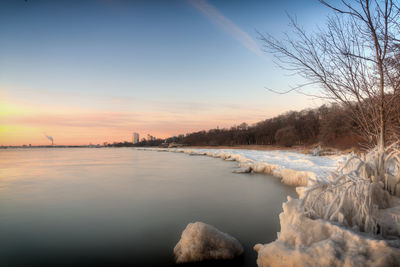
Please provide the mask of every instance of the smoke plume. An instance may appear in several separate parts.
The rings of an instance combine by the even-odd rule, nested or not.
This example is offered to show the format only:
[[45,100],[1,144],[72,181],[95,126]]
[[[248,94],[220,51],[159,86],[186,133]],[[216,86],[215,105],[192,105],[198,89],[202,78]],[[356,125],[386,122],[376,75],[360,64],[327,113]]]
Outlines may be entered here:
[[45,133],[44,132],[45,137],[52,142],[52,145],[54,140],[52,136],[49,136]]

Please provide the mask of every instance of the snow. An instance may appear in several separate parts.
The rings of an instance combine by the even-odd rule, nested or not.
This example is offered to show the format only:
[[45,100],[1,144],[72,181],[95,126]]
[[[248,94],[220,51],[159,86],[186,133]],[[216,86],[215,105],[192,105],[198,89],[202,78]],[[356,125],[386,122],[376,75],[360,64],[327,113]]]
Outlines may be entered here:
[[258,244],[253,247],[258,253],[257,263],[259,267],[274,266],[382,266],[400,266],[400,240],[385,240],[377,236],[359,232],[356,230],[344,227],[331,221],[319,219],[312,219],[305,215],[301,208],[300,200],[288,198],[288,202],[283,204],[283,211],[280,215],[281,230],[276,241],[264,245]]
[[193,223],[189,223],[183,232],[179,241],[174,249],[175,259],[177,263],[193,262],[198,261],[216,259],[231,259],[243,253],[243,247],[235,238],[225,233],[220,231],[213,226],[200,222]]
[[240,173],[252,172],[261,173],[266,173],[281,178],[283,183],[293,186],[304,186],[310,184],[310,180],[325,180],[330,172],[335,170],[340,162],[346,161],[346,156],[337,155],[328,157],[316,156],[293,152],[276,150],[272,151],[249,150],[241,149],[203,149],[181,148],[138,148],[144,150],[165,151],[183,153],[190,155],[203,155],[222,159],[230,161],[237,161],[239,164],[238,169],[233,172]]
[[281,230],[276,241],[265,245],[257,244],[254,248],[258,253],[257,266],[400,266],[400,201],[396,187],[400,177],[399,167],[400,163],[399,150],[394,147],[388,147],[385,152],[383,173],[379,173],[377,162],[380,156],[377,150],[372,150],[368,154],[359,156],[352,155],[335,171],[330,173],[325,180],[318,179],[312,181],[306,186],[297,188],[299,199],[288,198],[287,202],[283,204],[283,211],[280,215]]

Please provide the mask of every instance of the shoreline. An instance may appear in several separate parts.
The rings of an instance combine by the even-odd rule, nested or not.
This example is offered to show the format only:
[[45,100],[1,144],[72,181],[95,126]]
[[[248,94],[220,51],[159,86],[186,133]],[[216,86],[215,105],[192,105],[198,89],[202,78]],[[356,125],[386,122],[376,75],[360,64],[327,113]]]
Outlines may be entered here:
[[189,147],[173,148],[139,147],[135,148],[139,150],[162,152],[184,153],[190,155],[200,155],[218,158],[228,161],[234,161],[238,162],[238,168],[232,172],[239,173],[248,173],[252,172],[269,174],[278,178],[284,183],[290,186],[307,186],[311,180],[326,180],[329,172],[335,170],[340,162],[344,159],[344,155],[335,155],[330,157],[322,156],[313,156],[308,153],[301,153],[297,150],[265,149],[248,149],[248,147],[242,147],[239,149],[233,147],[221,148]]
[[307,149],[307,147],[306,146],[302,147],[298,146],[288,147],[282,147],[274,145],[235,145],[231,146],[185,146],[181,148],[198,149],[233,149],[248,150],[267,151],[278,150],[291,151],[295,151]]
[[[164,148],[142,149],[151,151],[183,153],[190,155],[203,155],[230,161],[237,161],[240,172],[246,173],[248,172],[267,173],[279,178],[287,185],[296,187],[298,198],[288,197],[287,201],[282,203],[283,212],[279,215],[281,228],[275,241],[268,243],[256,243],[253,248],[257,253],[257,266],[287,266],[326,266],[331,265],[342,266],[346,265],[375,266],[400,266],[398,259],[400,255],[400,240],[387,239],[382,236],[364,232],[358,227],[349,227],[344,223],[340,223],[326,219],[309,217],[303,209],[301,204],[304,199],[304,192],[317,180],[325,180],[329,177],[323,177],[322,172],[317,171],[313,167],[324,169],[324,167],[328,169],[340,165],[339,158],[344,156],[335,155],[337,157],[312,156],[299,153],[295,150],[275,150],[269,149],[249,150],[248,147],[237,149],[233,147],[225,148],[201,148],[187,147],[183,148]],[[398,233],[400,229],[396,223],[400,217],[398,212],[400,205],[394,203],[387,208],[379,210],[380,224],[387,230]],[[310,168],[310,172],[305,172],[298,169],[299,165]],[[331,166],[323,164],[325,159],[331,161]],[[281,165],[268,159],[276,160],[280,158]],[[291,161],[298,164],[290,165]],[[396,200],[400,203],[400,199],[392,198]]]
[[312,145],[301,145],[289,147],[282,146],[276,145],[244,145],[222,146],[189,146],[177,147],[175,148],[198,149],[228,149],[243,150],[266,151],[284,151],[296,153],[306,154],[311,154],[312,150],[320,146],[322,148],[320,156],[339,155],[350,154],[348,153],[354,152],[357,154],[360,152],[359,149],[354,148],[350,149],[341,149],[332,147],[322,146],[318,144],[314,144]]

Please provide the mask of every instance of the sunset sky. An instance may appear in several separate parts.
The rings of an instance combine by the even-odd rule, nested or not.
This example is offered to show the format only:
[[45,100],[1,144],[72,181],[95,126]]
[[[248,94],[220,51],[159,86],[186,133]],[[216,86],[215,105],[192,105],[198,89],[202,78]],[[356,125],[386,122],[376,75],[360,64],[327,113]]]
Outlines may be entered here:
[[277,36],[288,30],[288,19],[285,12],[297,16],[297,20],[308,29],[314,28],[328,15],[328,10],[316,1],[132,1],[117,0],[73,1],[7,0],[0,2],[0,145],[49,144],[44,134],[54,137],[54,144],[87,144],[131,140],[133,131],[139,132],[142,138],[147,132],[158,137],[164,137],[217,127],[228,127],[245,122],[250,124],[290,110],[298,110],[319,105],[321,101],[297,94],[279,95],[267,91],[265,87],[282,90],[302,81],[276,67],[271,56],[264,53],[256,31],[267,32]]

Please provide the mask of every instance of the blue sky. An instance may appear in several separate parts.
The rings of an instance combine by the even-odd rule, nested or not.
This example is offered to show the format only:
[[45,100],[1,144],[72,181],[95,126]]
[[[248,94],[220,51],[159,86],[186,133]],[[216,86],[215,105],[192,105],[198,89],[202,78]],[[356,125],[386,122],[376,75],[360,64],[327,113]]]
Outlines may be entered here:
[[267,32],[277,36],[288,30],[288,19],[285,12],[297,17],[298,21],[307,28],[312,29],[322,22],[329,11],[316,1],[107,1],[14,1],[0,1],[0,105],[4,106],[0,112],[1,138],[8,144],[18,144],[29,131],[33,143],[45,142],[42,132],[53,132],[62,143],[81,143],[129,140],[132,131],[137,131],[143,135],[147,133],[162,137],[216,127],[228,127],[245,121],[251,123],[288,111],[317,106],[322,102],[298,94],[278,95],[266,91],[264,87],[284,90],[300,81],[295,77],[289,75],[275,66],[270,55],[264,54],[256,31]]

